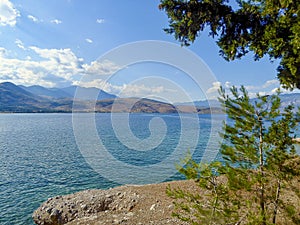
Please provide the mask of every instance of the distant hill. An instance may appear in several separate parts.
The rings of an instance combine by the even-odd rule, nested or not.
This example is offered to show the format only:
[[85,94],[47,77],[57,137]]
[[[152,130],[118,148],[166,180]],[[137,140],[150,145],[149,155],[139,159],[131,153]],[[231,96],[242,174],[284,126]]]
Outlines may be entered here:
[[27,87],[25,86],[20,85],[19,87],[20,87],[29,92],[35,95],[36,95],[47,98],[53,98],[57,99],[66,98],[74,98],[77,90],[80,94],[80,96],[75,96],[78,98],[82,100],[94,100],[96,96],[98,100],[109,99],[113,99],[117,98],[117,96],[112,94],[110,94],[100,89],[94,88],[87,88],[76,86],[71,86],[63,88],[47,88],[40,86],[36,85]]
[[147,113],[177,113],[177,110],[173,105],[166,103],[154,100],[143,98],[142,99],[136,98],[117,98],[119,99],[112,100],[108,99],[100,101],[97,102],[96,107],[96,112],[129,112],[136,113],[140,112]]
[[182,106],[189,106],[194,105],[196,107],[203,108],[216,107],[220,107],[220,104],[218,100],[201,100],[197,101],[191,102],[175,103],[175,105]]
[[35,95],[42,96],[40,97],[53,98],[57,98],[55,99],[64,98],[72,98],[72,95],[71,95],[64,91],[58,88],[47,88],[40,86],[36,85],[30,86],[27,87],[27,86],[20,85],[18,86],[29,92]]
[[98,98],[106,98],[97,101],[95,106],[94,101],[90,100],[95,95],[96,90],[98,94],[99,89],[93,88],[79,88],[85,94],[81,98],[75,100],[71,97],[66,96],[73,96],[77,88],[76,85],[66,89],[50,89],[39,86],[23,87],[25,86],[18,86],[12,83],[6,82],[4,83],[0,83],[0,112],[72,112],[74,100],[78,107],[74,108],[75,111],[80,112],[130,112],[153,113],[173,113],[177,112],[175,107],[173,105],[158,101],[148,99],[128,98],[118,98],[114,95],[109,94],[103,91],[99,94]]
[[[200,101],[188,102],[178,103],[174,104],[181,107],[186,106],[184,107],[190,106],[194,106],[198,108],[218,108],[220,107],[220,103],[216,100],[209,100],[211,101],[205,100]],[[294,104],[295,107],[300,107],[300,93],[294,93],[290,94],[281,94],[280,97],[282,102],[282,106],[283,108],[287,106],[287,105]],[[251,99],[253,102],[257,99],[253,98],[255,99]]]
[[300,107],[300,93],[295,93],[291,94],[282,94],[281,97],[282,102],[282,106],[285,107],[290,104],[292,103],[293,104],[297,107]]
[[[61,90],[73,97],[71,98],[75,97],[76,91],[77,93],[76,97],[82,100],[94,100],[96,96],[97,98],[97,100],[109,99],[113,99],[117,98],[117,96],[112,94],[110,94],[100,89],[96,88],[88,88],[76,86],[69,86],[71,87],[62,88]],[[80,93],[80,95],[77,94]]]
[[[223,113],[217,100],[207,101],[198,101],[194,103],[181,103],[172,105],[167,103],[145,98],[118,98],[117,96],[107,93],[96,88],[85,88],[74,86],[60,89],[58,88],[46,88],[39,86],[32,86],[28,87],[22,86],[18,86],[9,82],[0,83],[0,112],[70,112],[74,111],[81,112],[122,112],[145,113],[175,113],[179,112],[186,113],[196,113],[200,114],[217,113]],[[281,95],[282,105],[285,106],[291,103],[295,104],[296,107],[300,107],[300,93],[296,94],[287,94]],[[80,98],[74,100],[73,97],[75,94],[76,90],[82,92]],[[98,99],[95,104],[94,98],[97,94],[99,92]],[[77,107],[73,107],[74,102]]]
[[0,111],[3,112],[25,112],[38,111],[42,108],[44,108],[45,101],[44,99],[29,92],[9,82],[3,82],[5,83],[0,83]]

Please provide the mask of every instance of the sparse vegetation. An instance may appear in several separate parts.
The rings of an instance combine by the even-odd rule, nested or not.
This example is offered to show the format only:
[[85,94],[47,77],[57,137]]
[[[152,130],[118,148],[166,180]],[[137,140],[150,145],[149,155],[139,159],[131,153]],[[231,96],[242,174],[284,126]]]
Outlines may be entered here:
[[299,187],[300,181],[300,157],[296,154],[293,142],[294,132],[298,125],[299,113],[295,116],[292,105],[286,106],[284,110],[280,110],[281,102],[278,93],[271,96],[262,96],[258,95],[255,101],[251,101],[246,90],[243,86],[239,90],[232,86],[230,96],[221,87],[219,99],[227,113],[229,122],[224,124],[222,136],[224,138],[220,151],[223,157],[223,161],[210,163],[205,165],[196,163],[190,156],[185,159],[186,166],[179,170],[189,179],[193,179],[204,192],[198,193],[191,193],[179,188],[175,189],[167,188],[167,194],[173,198],[176,209],[173,214],[177,217],[192,224],[222,224],[226,225],[233,224],[258,224],[262,225],[275,224],[300,224],[300,191]]

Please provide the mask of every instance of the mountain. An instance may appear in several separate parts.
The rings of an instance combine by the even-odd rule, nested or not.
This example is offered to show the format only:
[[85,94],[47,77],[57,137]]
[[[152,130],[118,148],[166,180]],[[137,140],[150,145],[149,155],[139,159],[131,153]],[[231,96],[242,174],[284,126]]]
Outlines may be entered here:
[[[197,113],[201,114],[214,113],[222,113],[219,103],[215,100],[209,101],[198,101],[194,103],[182,103],[174,105],[150,99],[142,98],[117,98],[117,96],[107,93],[96,88],[85,88],[74,86],[62,89],[54,88],[46,88],[39,86],[29,86],[31,87],[18,86],[9,82],[0,83],[0,112],[72,112],[73,110],[76,112],[123,112],[146,113],[175,113],[179,112],[186,113]],[[292,102],[296,107],[300,107],[300,93],[294,94],[285,94],[281,95],[283,108]],[[73,100],[76,90],[83,93],[81,97]],[[96,105],[93,97],[100,93],[96,102]],[[74,109],[73,104],[77,105]]]
[[[190,106],[194,106],[198,108],[220,108],[221,106],[219,102],[220,101],[214,100],[201,100],[199,101],[190,102],[176,103],[175,105],[182,108]],[[300,107],[300,93],[293,93],[291,94],[281,94],[280,97],[282,104],[282,108],[283,108],[291,104],[294,104],[295,107]],[[255,98],[254,98],[250,100],[253,102],[257,99]]]
[[45,103],[46,100],[27,91],[9,82],[3,82],[5,83],[0,83],[0,111],[3,112],[18,112],[37,111],[41,109]]
[[171,104],[166,103],[150,99],[142,98],[143,99],[135,98],[118,98],[113,100],[109,99],[98,101],[96,105],[96,112],[121,112],[142,113],[177,113],[177,109]]
[[53,98],[57,99],[62,98],[73,98],[73,96],[62,90],[58,88],[46,88],[38,85],[28,86],[19,85],[19,87],[20,87],[29,92],[35,95],[36,95],[47,98]]
[[[299,106],[300,108],[300,93],[294,93],[290,94],[283,94],[279,95],[281,100],[281,105],[280,110],[282,110],[283,111],[286,106],[293,104],[294,106],[294,110],[292,110],[296,113],[298,109]],[[256,98],[252,98],[251,101],[253,103],[258,99]]]
[[189,102],[177,103],[174,105],[183,106],[191,106],[193,105],[198,108],[205,108],[216,107],[220,107],[220,104],[218,100],[198,100],[200,101]]
[[294,104],[295,107],[300,107],[300,93],[294,93],[292,94],[284,94],[280,95],[280,97],[282,101],[282,106],[285,107],[289,105],[290,104]]
[[100,89],[96,88],[88,88],[76,86],[69,86],[71,87],[62,88],[61,90],[73,97],[71,98],[75,97],[76,91],[78,95],[79,93],[80,95],[81,96],[77,95],[76,97],[82,100],[94,100],[96,96],[98,100],[109,99],[113,99],[117,98],[117,96],[112,94],[110,94]]
[[41,86],[35,85],[27,87],[25,86],[20,85],[19,87],[20,87],[29,92],[35,95],[37,95],[46,98],[53,98],[57,99],[66,98],[74,98],[76,93],[76,91],[80,94],[79,99],[84,100],[94,100],[96,96],[98,100],[107,99],[113,99],[118,97],[116,96],[108,93],[100,89],[94,88],[86,88],[77,86],[73,86],[62,88],[46,88]]
[[[109,94],[105,92],[100,92],[98,98],[107,98],[102,100],[98,100],[95,106],[95,102],[89,99],[97,92],[98,94],[99,89],[93,88],[79,88],[80,91],[84,91],[84,95],[82,98],[74,100],[73,98],[65,98],[66,94],[69,96],[74,95],[74,91],[78,88],[75,86],[62,90],[56,90],[44,88],[40,86],[32,86],[30,87],[18,86],[12,83],[6,82],[4,83],[0,83],[0,112],[72,112],[72,110],[79,112],[133,112],[156,113],[172,113],[176,112],[176,108],[172,105],[166,103],[148,99],[128,98],[118,98],[114,95]],[[73,109],[73,103],[80,107]],[[59,98],[60,96],[64,98]]]

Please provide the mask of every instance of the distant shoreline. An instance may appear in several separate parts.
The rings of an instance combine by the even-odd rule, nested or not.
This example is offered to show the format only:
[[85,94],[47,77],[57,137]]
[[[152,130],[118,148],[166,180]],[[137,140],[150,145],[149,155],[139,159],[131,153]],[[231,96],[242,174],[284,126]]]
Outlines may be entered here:
[[0,112],[0,114],[65,114],[80,113],[87,114],[91,113],[102,114],[106,113],[108,114],[121,113],[140,114],[192,114],[207,115],[211,114],[215,115],[219,114],[222,115],[226,113],[222,112],[214,112],[210,113],[206,112],[164,112],[166,113],[158,112],[129,112],[123,111],[117,112],[102,112],[94,111],[96,112],[88,111],[74,111],[76,112],[70,111],[39,111],[33,112],[35,111],[30,112],[26,111],[15,111],[11,112],[7,111],[9,112]]

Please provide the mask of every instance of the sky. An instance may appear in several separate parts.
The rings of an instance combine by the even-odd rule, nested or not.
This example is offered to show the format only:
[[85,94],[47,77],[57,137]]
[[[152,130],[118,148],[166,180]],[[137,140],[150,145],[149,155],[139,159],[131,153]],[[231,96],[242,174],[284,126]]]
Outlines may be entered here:
[[[279,62],[271,62],[267,57],[255,62],[251,53],[242,59],[231,62],[225,61],[219,54],[219,49],[214,40],[204,32],[190,47],[181,47],[172,35],[166,34],[162,29],[168,27],[168,19],[165,12],[158,10],[159,0],[153,0],[60,0],[25,0],[0,0],[0,82],[8,81],[20,85],[40,85],[46,87],[64,87],[72,85],[78,85],[88,87],[97,87],[121,97],[146,97],[173,102],[177,102],[213,98],[217,96],[217,90],[220,85],[227,87],[245,85],[252,96],[256,93],[269,94],[279,87],[279,83],[276,77],[276,69]],[[198,68],[198,79],[190,75],[196,71],[183,70],[183,68],[191,67]],[[154,41],[159,48],[144,48],[148,40]],[[198,57],[198,61],[193,64],[187,63],[191,58],[184,58],[185,52],[190,57]],[[176,62],[181,60],[187,62],[184,66],[177,66],[181,63],[168,64],[169,61]],[[155,59],[150,61],[144,61],[140,58],[147,57],[152,54]],[[173,45],[182,50],[171,51]],[[161,56],[166,60],[154,60]],[[122,56],[115,54],[123,50]],[[138,42],[144,46],[134,45]],[[140,56],[137,60],[135,53]]]

